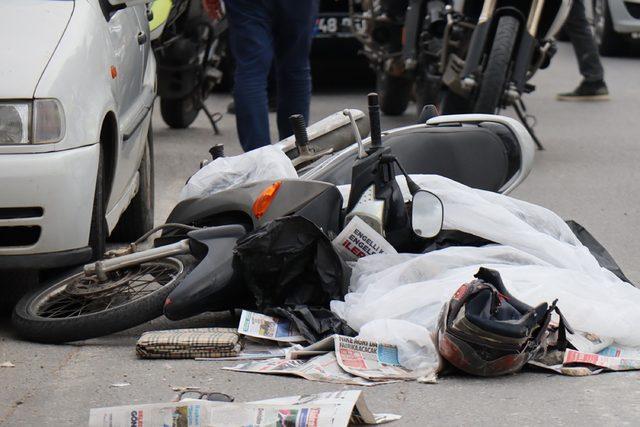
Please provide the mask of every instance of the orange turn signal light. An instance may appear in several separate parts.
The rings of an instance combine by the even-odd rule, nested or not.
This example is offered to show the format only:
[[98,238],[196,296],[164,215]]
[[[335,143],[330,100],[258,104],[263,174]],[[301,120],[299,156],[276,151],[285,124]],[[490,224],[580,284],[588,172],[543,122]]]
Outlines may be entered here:
[[252,211],[255,217],[259,219],[264,215],[269,208],[271,203],[275,197],[282,183],[281,181],[277,181],[262,191],[255,201],[252,207]]

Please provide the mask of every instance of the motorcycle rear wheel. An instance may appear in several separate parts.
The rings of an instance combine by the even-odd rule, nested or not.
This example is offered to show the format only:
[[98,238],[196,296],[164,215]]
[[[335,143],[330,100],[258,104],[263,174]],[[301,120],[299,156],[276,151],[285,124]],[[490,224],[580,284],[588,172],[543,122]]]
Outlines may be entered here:
[[200,106],[198,104],[197,95],[194,93],[182,98],[174,98],[168,99],[161,97],[160,102],[161,115],[166,124],[170,126],[171,128],[182,129],[189,127],[195,120],[200,110]]
[[180,256],[173,258],[166,258],[124,268],[108,273],[109,279],[103,282],[99,281],[95,275],[86,276],[80,267],[25,295],[14,308],[12,322],[18,334],[27,340],[45,343],[60,343],[88,339],[106,335],[133,327],[153,319],[162,315],[164,303],[168,295],[192,269],[195,263],[192,256]]
[[484,69],[474,108],[475,113],[495,114],[500,106],[501,99],[504,93],[510,63],[520,23],[515,17],[506,15],[499,18],[493,43],[487,63]]

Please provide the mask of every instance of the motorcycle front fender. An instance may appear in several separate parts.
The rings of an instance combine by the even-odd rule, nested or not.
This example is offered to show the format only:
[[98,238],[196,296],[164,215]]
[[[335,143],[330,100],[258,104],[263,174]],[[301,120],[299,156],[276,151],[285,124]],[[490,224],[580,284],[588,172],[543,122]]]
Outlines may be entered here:
[[234,308],[242,294],[242,290],[238,287],[233,279],[234,273],[232,264],[233,258],[233,250],[238,239],[246,234],[246,229],[238,224],[216,227],[211,227],[200,230],[189,232],[191,252],[196,258],[201,259],[198,264],[167,297],[164,307],[164,315],[171,320],[179,320],[209,311],[220,311]]

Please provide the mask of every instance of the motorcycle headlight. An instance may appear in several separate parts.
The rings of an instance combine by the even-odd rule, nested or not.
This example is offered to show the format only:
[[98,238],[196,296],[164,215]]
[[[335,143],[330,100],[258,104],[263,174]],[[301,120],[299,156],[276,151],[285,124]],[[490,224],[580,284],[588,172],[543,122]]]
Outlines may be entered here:
[[64,113],[61,103],[55,99],[38,99],[31,101],[0,102],[0,144],[39,144],[59,142],[64,137],[65,127]]

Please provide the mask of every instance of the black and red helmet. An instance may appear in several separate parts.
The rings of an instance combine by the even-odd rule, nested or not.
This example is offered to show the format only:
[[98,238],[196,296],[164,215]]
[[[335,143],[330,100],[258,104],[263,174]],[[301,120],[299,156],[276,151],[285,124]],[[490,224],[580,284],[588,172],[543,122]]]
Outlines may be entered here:
[[[506,289],[498,272],[490,269],[481,268],[475,275],[476,280],[463,284],[455,293],[450,301],[446,303],[441,312],[438,325],[437,344],[440,353],[450,364],[467,373],[482,376],[497,376],[516,372],[537,355],[546,348],[550,321],[552,313],[557,310],[554,300],[550,307],[547,303],[532,307],[513,297]],[[569,329],[561,315],[560,329],[564,338],[564,328]]]

